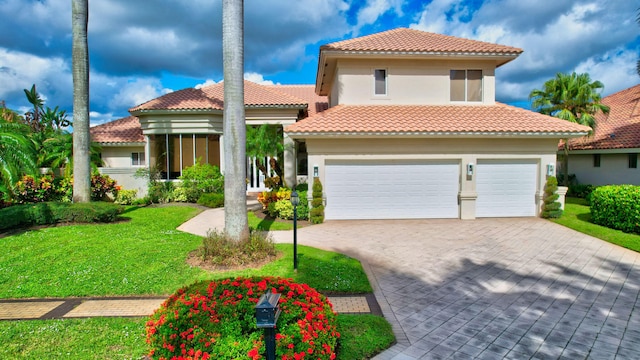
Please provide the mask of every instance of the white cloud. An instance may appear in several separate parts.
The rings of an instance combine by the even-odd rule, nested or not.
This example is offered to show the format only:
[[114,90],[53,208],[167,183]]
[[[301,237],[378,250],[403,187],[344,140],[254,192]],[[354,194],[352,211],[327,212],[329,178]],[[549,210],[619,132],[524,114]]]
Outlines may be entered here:
[[207,79],[204,83],[198,84],[193,87],[196,89],[200,89],[207,86],[216,84],[216,81],[215,81],[211,79]]
[[117,91],[111,98],[109,102],[109,108],[119,111],[138,105],[167,93],[172,91],[163,88],[159,80],[154,78],[137,78],[133,80],[125,81],[122,79],[115,79],[118,87]]
[[[274,81],[264,79],[263,75],[261,74],[256,73],[252,72],[248,72],[244,74],[244,79],[256,83],[263,85],[274,85]],[[276,85],[280,85],[278,82]]]
[[620,49],[605,53],[602,57],[591,57],[580,63],[575,70],[578,73],[589,73],[592,80],[597,80],[603,82],[605,86],[603,94],[605,96],[638,84],[639,81],[635,66],[638,59],[637,55],[632,52],[623,52]]
[[398,17],[402,17],[404,14],[402,8],[404,1],[402,0],[367,0],[365,6],[360,9],[357,15],[357,23],[356,28],[359,29],[363,26],[375,23],[379,18],[381,16],[387,13],[388,11],[393,10]]

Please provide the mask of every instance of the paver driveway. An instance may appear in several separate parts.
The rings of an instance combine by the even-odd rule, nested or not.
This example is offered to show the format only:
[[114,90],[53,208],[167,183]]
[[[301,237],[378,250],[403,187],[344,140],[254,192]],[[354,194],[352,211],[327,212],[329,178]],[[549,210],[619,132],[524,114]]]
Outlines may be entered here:
[[[376,295],[386,317],[394,326],[398,344],[379,355],[377,359],[437,359],[441,358],[524,359],[532,358],[607,359],[640,359],[640,255],[538,218],[516,219],[369,221],[336,221],[299,229],[298,238],[301,244],[339,251],[366,261],[369,277],[376,281]],[[275,233],[276,241],[291,241],[291,232]]]

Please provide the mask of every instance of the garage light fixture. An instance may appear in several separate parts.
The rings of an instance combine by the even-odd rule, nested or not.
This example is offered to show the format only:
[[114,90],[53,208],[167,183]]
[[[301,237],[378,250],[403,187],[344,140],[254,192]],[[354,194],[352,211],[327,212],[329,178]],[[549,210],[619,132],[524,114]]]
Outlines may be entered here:
[[468,163],[467,166],[467,176],[473,176],[474,168],[474,164],[472,163]]
[[555,168],[554,164],[550,164],[552,163],[548,164],[547,165],[547,176],[554,176],[555,174]]
[[314,178],[319,176],[319,169],[318,165],[314,165],[313,168],[313,174]]

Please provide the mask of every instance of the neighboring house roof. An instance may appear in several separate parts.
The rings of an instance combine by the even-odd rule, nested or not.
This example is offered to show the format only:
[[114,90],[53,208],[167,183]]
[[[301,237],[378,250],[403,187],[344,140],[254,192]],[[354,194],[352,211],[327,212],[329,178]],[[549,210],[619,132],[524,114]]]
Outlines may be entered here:
[[90,128],[90,133],[92,141],[104,144],[115,144],[138,143],[144,143],[145,141],[140,124],[139,119],[134,116],[129,116],[124,118],[119,119]]
[[337,59],[347,57],[378,57],[385,55],[408,58],[412,57],[425,58],[449,58],[463,59],[468,58],[490,60],[495,62],[495,66],[498,67],[516,58],[524,51],[515,47],[468,39],[405,28],[398,28],[370,35],[332,43],[321,46],[316,77],[316,93],[327,96],[334,80],[332,75],[335,71]]
[[[177,111],[200,110],[224,110],[224,82],[205,86],[199,89],[189,88],[173,92],[159,97],[137,106],[129,110],[132,114],[137,115],[142,112],[158,110],[173,110]],[[268,86],[257,84],[246,80],[244,81],[245,99],[245,106],[249,108],[263,107],[272,108],[306,108],[307,101],[282,92],[275,91]]]
[[640,85],[636,85],[603,98],[601,102],[605,105],[609,106],[610,110],[609,114],[604,114],[600,112],[596,115],[596,125],[593,135],[575,139],[570,139],[569,144],[570,150],[594,150],[615,149],[640,148]]
[[488,53],[498,53],[519,54],[524,51],[520,48],[467,39],[406,28],[398,28],[370,35],[332,43],[321,46],[320,50],[353,51],[361,52],[366,51],[389,52],[418,52],[422,53],[429,52],[462,53],[480,53],[484,55]]
[[385,135],[451,135],[455,136],[478,135],[543,135],[556,137],[560,135],[573,137],[583,135],[590,131],[587,127],[508,105],[498,103],[494,105],[340,105],[333,107],[313,117],[307,118],[289,126],[284,130],[290,135]]

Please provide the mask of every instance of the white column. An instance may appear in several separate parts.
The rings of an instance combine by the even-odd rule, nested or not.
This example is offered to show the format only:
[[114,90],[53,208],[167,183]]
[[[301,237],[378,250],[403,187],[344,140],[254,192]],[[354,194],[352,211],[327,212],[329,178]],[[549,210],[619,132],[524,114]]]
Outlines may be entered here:
[[224,158],[225,160],[224,153],[224,138],[222,134],[220,134],[219,137],[219,159],[220,167],[219,167],[222,174],[224,174],[225,170],[225,165]]
[[286,186],[293,189],[297,184],[296,159],[296,152],[294,140],[289,137],[286,133],[283,133],[284,149],[284,181]]

